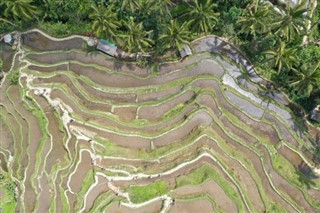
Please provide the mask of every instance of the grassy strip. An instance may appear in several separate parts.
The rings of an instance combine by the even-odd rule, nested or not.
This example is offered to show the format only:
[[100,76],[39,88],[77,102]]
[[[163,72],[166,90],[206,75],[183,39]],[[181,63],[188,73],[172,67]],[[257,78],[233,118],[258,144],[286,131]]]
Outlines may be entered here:
[[94,202],[93,207],[88,211],[92,213],[101,212],[108,212],[108,208],[111,204],[115,203],[119,203],[120,201],[120,197],[115,197],[113,193],[114,192],[108,191],[99,195],[95,201]]
[[[280,175],[282,174],[286,174],[286,177],[284,178],[288,179],[289,177],[288,176],[290,173],[291,175],[293,171],[297,171],[296,170],[289,162],[283,162],[282,160],[281,165],[286,165],[286,170],[289,170],[287,169],[291,168],[291,172],[287,171],[282,171],[281,170]],[[298,183],[300,184],[297,184],[299,179],[301,180],[301,178],[297,178],[296,176],[298,175],[293,175],[295,176],[290,177],[291,180],[294,180],[293,183],[297,183],[295,185],[302,190],[301,185],[306,184],[308,184],[308,181],[303,181]],[[271,158],[274,163],[274,156],[273,154],[275,152],[270,150],[271,147],[271,150],[275,150],[266,142],[264,143],[263,143],[268,149],[271,155]],[[249,133],[250,131],[252,136],[253,134],[254,136],[254,130],[248,131],[249,130],[245,130]],[[318,205],[313,202],[313,206],[316,208],[319,208]],[[270,125],[274,126],[274,124],[265,121],[265,122],[270,124]],[[280,136],[279,131],[275,126],[275,128],[278,132],[278,136],[279,134]],[[239,121],[235,122],[232,123],[242,123]],[[242,127],[242,128],[246,128],[243,124]],[[265,141],[267,140],[260,140],[260,142]],[[232,120],[234,121],[234,118],[237,118],[235,117],[234,116]],[[304,188],[308,185],[304,185],[304,187],[302,188]],[[305,199],[308,201],[309,201],[309,199]],[[276,158],[278,155],[275,156]],[[305,195],[305,192],[304,193]]]
[[214,197],[207,193],[202,193],[200,194],[194,195],[186,197],[180,197],[176,199],[176,202],[189,202],[203,200],[207,200],[211,203],[213,211],[213,212],[222,213],[224,212],[222,210],[215,201]]
[[[78,79],[81,78],[86,78],[83,76],[76,76],[74,73],[66,71],[58,71],[53,75],[43,75],[33,71],[26,71],[27,75],[28,74],[36,75],[40,77],[50,78],[56,75],[64,75],[69,78],[72,83],[73,81],[73,86],[75,86],[80,94],[85,97],[87,101],[95,103],[115,105],[113,106],[118,107],[127,107],[156,106],[166,102],[184,93],[188,90],[192,89],[197,91],[196,87],[192,86],[193,83],[199,80],[216,79],[210,75],[204,75],[189,77],[177,80],[171,81],[167,84],[163,85],[157,85],[157,87],[149,88],[144,88],[138,87],[129,88],[128,91],[120,91],[118,90],[112,91],[109,90],[105,92],[113,92],[117,94],[122,93],[134,93],[138,95],[140,94],[151,93],[160,91],[164,91],[171,88],[184,86],[180,93],[176,94],[172,94],[167,96],[159,101],[148,101],[140,103],[125,103],[127,104],[120,103],[116,103],[112,101],[103,99],[99,99],[95,97],[90,94],[79,84]],[[72,90],[64,84],[54,83],[44,83],[40,85],[47,87],[63,89],[69,94],[73,94]],[[99,90],[101,89],[91,85],[89,86]],[[37,86],[36,84],[32,86]]]
[[[262,161],[261,165],[264,167],[263,161],[261,157],[261,156],[258,151],[254,151],[253,149],[257,149],[255,147],[251,147],[247,144],[243,142],[241,138],[239,138],[235,135],[230,132],[224,130],[227,135],[234,140],[239,142],[242,146],[249,148],[250,150],[255,152],[260,158],[261,162]],[[296,203],[291,200],[291,198],[288,198],[288,196],[281,193],[281,196],[282,198],[287,197],[284,199],[288,202],[289,202],[296,207],[297,207],[297,205],[292,203]],[[220,124],[219,120],[216,119],[215,121],[219,124],[221,128],[224,129],[222,125]],[[274,149],[273,147],[269,145],[269,147],[268,151],[270,152],[270,149]],[[268,148],[268,146],[265,147]],[[272,155],[271,156],[272,158]]]
[[[8,120],[9,119],[5,116],[3,112],[3,108],[6,108],[0,104],[1,114],[0,112],[0,117],[1,123],[2,121],[4,125],[6,125],[9,130],[11,135],[12,135],[14,146],[14,152],[16,152],[15,145],[15,144],[19,143],[17,141],[16,135],[14,133],[13,128]],[[10,151],[6,150],[1,146],[0,148],[8,152]],[[15,154],[10,152],[10,154],[15,155]]]
[[131,200],[134,203],[142,203],[146,201],[150,200],[154,198],[168,193],[169,191],[168,187],[165,181],[157,181],[148,185],[142,186],[131,186],[125,190],[128,192]]
[[4,172],[0,167],[0,191],[1,189],[4,193],[0,200],[0,208],[2,208],[2,211],[8,213],[6,212],[11,213],[15,212],[15,210],[17,203],[17,196],[15,191],[16,185],[16,184],[12,178],[12,174],[10,173],[8,173]]
[[320,183],[311,179],[303,174],[299,171],[286,159],[283,156],[279,155],[275,155],[272,159],[272,163],[274,168],[282,177],[288,181],[288,183],[296,187],[300,190],[301,190],[303,194],[305,199],[309,204],[315,208],[320,209],[320,202],[313,199],[308,194],[307,190],[311,188],[314,188],[319,189],[320,185]]
[[[9,89],[13,88],[12,87],[11,85],[9,88],[8,86],[6,93],[9,100],[14,107],[15,110],[20,117],[27,123],[27,127],[24,128],[27,128],[27,132],[28,136],[27,141],[28,145],[27,146],[27,150],[24,151],[26,152],[28,159],[28,164],[26,168],[25,169],[26,171],[30,164],[30,156],[29,152],[30,146],[30,134],[31,134],[30,130],[30,126],[31,126],[28,120],[23,114],[24,113],[19,112],[19,110],[18,110],[15,102],[13,101],[8,93]],[[22,95],[22,91],[19,87],[19,89],[20,95],[19,93],[20,99],[21,97],[23,101]],[[22,151],[21,153],[23,153]]]
[[270,152],[270,151],[269,150],[269,152]]
[[[2,105],[5,109],[9,115],[11,115],[15,121],[18,126],[20,138],[20,142],[19,143],[17,137],[14,133],[14,147],[15,163],[16,163],[20,162],[23,154],[23,148],[22,146],[23,142],[23,138],[22,125],[19,123],[17,118],[16,115],[9,111],[8,110],[6,106]],[[20,180],[24,179],[22,178],[24,177],[20,176],[19,171],[21,171],[20,166],[20,164],[18,164],[18,167],[16,171],[14,171],[15,173],[15,177]],[[10,125],[10,127],[12,130],[14,125],[11,126],[10,122],[6,116],[5,120],[6,120],[8,125]],[[1,116],[5,117],[3,113]]]
[[94,179],[95,173],[92,171],[94,170],[89,170],[82,182],[80,191],[76,194],[77,200],[76,198],[76,203],[74,209],[76,212],[80,211],[80,210],[84,205],[85,200],[84,200],[86,192],[87,192],[91,185],[95,182],[95,177]]
[[[42,160],[41,154],[42,156],[42,151],[46,142],[48,138],[49,132],[47,128],[48,124],[48,121],[43,110],[33,97],[27,95],[26,91],[25,90],[21,85],[20,89],[21,97],[23,104],[24,107],[33,114],[38,121],[38,122],[42,135],[40,139],[40,144],[36,152],[36,157],[35,168],[30,178],[31,183],[33,188],[35,189],[37,188],[34,183],[34,181],[39,173],[40,168],[41,164],[45,165],[46,161],[46,158]],[[35,204],[39,206],[39,203]]]
[[93,207],[88,211],[93,213],[100,212],[105,212],[107,207],[114,201],[114,195],[110,190],[99,195],[95,200],[93,206]]
[[[107,156],[120,157],[126,156],[130,156],[129,160],[130,159],[135,159],[133,158],[148,160],[155,160],[161,158],[165,155],[170,155],[170,153],[175,152],[175,155],[179,155],[181,152],[185,152],[187,151],[183,148],[180,150],[181,147],[186,147],[193,143],[195,139],[201,136],[201,129],[197,129],[188,136],[185,140],[178,143],[173,143],[169,145],[161,147],[159,147],[155,149],[150,151],[142,150],[135,150],[130,148],[126,148],[119,146],[118,146],[113,142],[107,140],[97,136],[93,139],[96,141],[101,144],[105,147],[104,151],[100,154]],[[174,150],[179,150],[178,152],[172,151]],[[97,150],[98,148],[100,146],[97,146]],[[98,150],[96,152],[100,153]]]
[[240,197],[237,193],[224,178],[221,177],[220,174],[209,165],[205,164],[193,170],[189,173],[190,174],[180,176],[176,178],[176,188],[178,188],[187,185],[197,185],[201,183],[202,183],[208,179],[212,179],[213,180],[224,189],[225,193],[229,196],[231,200],[233,200],[239,210],[239,212],[243,212],[244,208],[243,203]]

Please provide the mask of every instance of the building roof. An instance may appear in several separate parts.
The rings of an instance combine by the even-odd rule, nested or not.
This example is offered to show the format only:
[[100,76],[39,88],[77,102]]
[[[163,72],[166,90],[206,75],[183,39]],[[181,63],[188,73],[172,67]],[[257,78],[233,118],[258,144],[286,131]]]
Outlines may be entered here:
[[106,53],[112,56],[114,56],[116,52],[117,48],[118,47],[114,44],[104,39],[100,39],[97,46],[97,49]]
[[320,122],[320,105],[318,105],[311,113],[311,119],[316,121],[319,122]]
[[112,43],[107,40],[103,39],[100,39],[99,41],[107,45],[114,47],[116,47],[116,45]]
[[12,40],[12,36],[10,34],[6,34],[4,37],[4,42],[6,43],[10,43]]
[[184,44],[181,50],[180,51],[180,56],[183,58],[187,56],[192,55],[192,52],[190,47],[188,46],[190,45]]

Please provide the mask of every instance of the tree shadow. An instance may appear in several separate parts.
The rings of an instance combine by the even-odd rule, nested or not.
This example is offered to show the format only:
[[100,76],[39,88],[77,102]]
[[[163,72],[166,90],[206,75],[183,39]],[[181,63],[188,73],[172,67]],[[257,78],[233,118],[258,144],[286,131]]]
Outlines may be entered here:
[[309,189],[314,186],[316,185],[315,180],[319,178],[310,167],[306,164],[302,162],[298,167],[297,171],[296,169],[296,173],[298,176],[298,180],[308,188],[306,189]]

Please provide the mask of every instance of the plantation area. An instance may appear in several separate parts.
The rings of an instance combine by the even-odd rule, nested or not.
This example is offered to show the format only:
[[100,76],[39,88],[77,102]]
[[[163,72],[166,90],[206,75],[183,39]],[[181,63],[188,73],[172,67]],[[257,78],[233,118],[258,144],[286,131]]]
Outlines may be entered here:
[[143,68],[134,62],[126,62],[86,48],[89,37],[79,36],[57,39],[37,30],[31,30],[18,35],[17,50],[10,55],[10,71],[5,75],[0,87],[1,153],[0,195],[5,197],[0,205],[9,212],[210,212],[320,212],[319,163],[315,141],[308,133],[287,106],[287,99],[283,94],[275,91],[270,95],[264,86],[267,82],[259,76],[253,66],[236,47],[218,36],[208,36],[197,39],[189,43],[194,54],[181,61],[159,61]]
[[[221,212],[320,212],[320,8],[316,0],[285,1],[281,0],[79,0],[2,0],[0,4],[0,212]],[[181,57],[181,49],[188,53],[187,57]],[[314,119],[318,106],[318,120]]]

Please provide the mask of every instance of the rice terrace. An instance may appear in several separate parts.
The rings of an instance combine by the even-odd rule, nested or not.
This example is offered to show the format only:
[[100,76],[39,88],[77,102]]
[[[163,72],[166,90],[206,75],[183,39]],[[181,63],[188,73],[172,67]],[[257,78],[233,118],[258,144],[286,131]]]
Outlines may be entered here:
[[37,29],[14,33],[15,51],[6,45],[2,51],[4,76],[0,83],[0,211],[8,210],[15,212],[205,212],[320,212],[320,158],[316,154],[315,129],[308,130],[307,121],[301,121],[286,95],[271,88],[268,81],[258,75],[255,68],[239,49],[226,40],[217,36],[205,36],[190,42],[191,54],[183,59],[157,61],[147,66],[141,66],[134,60],[124,59],[142,57],[137,54],[117,50],[114,57],[90,49],[92,38],[78,35],[62,38],[55,38]]
[[[317,165],[319,160],[312,157],[312,145],[307,135],[300,131],[291,112],[284,104],[285,97],[281,94],[261,96],[258,92],[261,84],[266,83],[255,72],[254,68],[234,46],[216,36],[209,36],[197,39],[190,44],[194,54],[181,61],[159,63],[147,68],[140,68],[133,62],[123,62],[99,52],[88,53],[82,48],[89,42],[89,37],[77,36],[60,39],[53,38],[38,30],[32,30],[18,35],[17,51],[6,56],[11,59],[10,64],[4,64],[10,71],[1,84],[1,170],[12,177],[2,175],[1,179],[10,177],[13,191],[5,190],[1,203],[8,202],[15,197],[14,208],[17,212],[213,212],[320,212],[320,195]],[[249,72],[250,80],[242,77],[243,71]],[[18,85],[10,84],[16,78]]]

